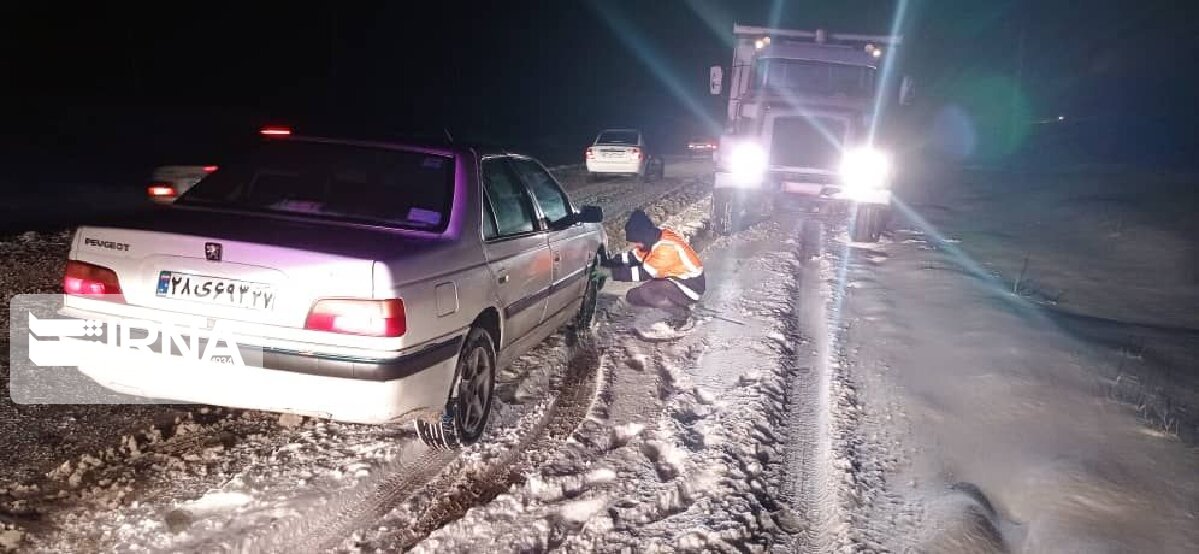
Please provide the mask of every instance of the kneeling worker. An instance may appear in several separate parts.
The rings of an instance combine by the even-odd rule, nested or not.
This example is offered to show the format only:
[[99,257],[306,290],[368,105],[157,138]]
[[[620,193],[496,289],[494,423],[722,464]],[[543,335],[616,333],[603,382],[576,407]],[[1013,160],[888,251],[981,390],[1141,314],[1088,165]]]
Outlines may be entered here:
[[689,320],[692,305],[699,300],[705,289],[705,281],[702,262],[692,247],[677,233],[672,230],[657,227],[643,210],[636,210],[630,216],[624,228],[626,240],[632,244],[633,249],[618,256],[606,259],[604,265],[610,268],[613,280],[645,283],[627,292],[626,298],[630,305],[663,309],[672,316],[671,327],[680,328]]

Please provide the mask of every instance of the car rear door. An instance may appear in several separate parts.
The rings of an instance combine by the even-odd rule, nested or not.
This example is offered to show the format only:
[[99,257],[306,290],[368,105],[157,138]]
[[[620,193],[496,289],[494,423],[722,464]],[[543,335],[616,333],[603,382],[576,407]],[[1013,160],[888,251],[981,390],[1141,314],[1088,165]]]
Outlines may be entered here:
[[553,258],[553,281],[547,307],[547,318],[568,307],[583,294],[587,267],[594,258],[598,245],[593,232],[586,225],[579,223],[566,227],[557,227],[557,223],[574,212],[573,206],[559,184],[541,164],[529,158],[514,157],[511,162],[517,173],[528,188],[539,206],[544,224],[549,230],[549,245]]
[[485,195],[483,204],[484,250],[491,272],[496,280],[505,320],[503,347],[523,336],[540,324],[544,316],[553,275],[553,259],[548,244],[546,231],[532,199],[522,182],[507,163],[506,157],[488,157],[483,160],[481,169]]

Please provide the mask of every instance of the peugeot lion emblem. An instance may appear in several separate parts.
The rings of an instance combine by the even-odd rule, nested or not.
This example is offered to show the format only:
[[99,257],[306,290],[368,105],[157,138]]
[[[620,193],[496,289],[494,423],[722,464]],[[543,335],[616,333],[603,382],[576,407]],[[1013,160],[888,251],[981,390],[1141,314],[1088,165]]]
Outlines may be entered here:
[[205,255],[207,260],[212,261],[221,261],[223,252],[222,246],[220,243],[212,242],[207,242],[205,245]]

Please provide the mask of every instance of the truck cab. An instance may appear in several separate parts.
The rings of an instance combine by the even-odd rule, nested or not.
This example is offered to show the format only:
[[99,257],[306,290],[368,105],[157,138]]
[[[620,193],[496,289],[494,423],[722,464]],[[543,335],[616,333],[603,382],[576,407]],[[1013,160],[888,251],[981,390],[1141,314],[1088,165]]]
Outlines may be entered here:
[[821,31],[802,31],[734,25],[736,41],[728,97],[728,121],[717,151],[713,220],[720,231],[728,232],[744,212],[759,206],[775,205],[779,195],[812,203],[836,203],[848,205],[862,216],[855,226],[855,239],[876,240],[890,202],[891,161],[886,149],[875,144],[879,122],[880,88],[884,87],[881,68],[889,50],[901,43],[900,37],[832,34]]

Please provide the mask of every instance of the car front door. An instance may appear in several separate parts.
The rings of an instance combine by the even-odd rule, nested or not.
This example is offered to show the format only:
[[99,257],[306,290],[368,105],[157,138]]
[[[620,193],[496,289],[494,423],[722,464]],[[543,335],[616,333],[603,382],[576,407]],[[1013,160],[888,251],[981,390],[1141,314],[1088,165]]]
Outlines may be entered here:
[[553,257],[548,245],[545,227],[526,188],[510,167],[504,157],[492,157],[483,159],[481,168],[485,193],[483,217],[485,255],[493,276],[496,280],[505,320],[502,348],[527,334],[542,322],[553,277]]
[[586,224],[578,223],[564,227],[557,224],[575,211],[558,182],[536,161],[528,158],[514,157],[511,162],[517,173],[527,186],[539,206],[544,226],[549,229],[549,245],[553,258],[553,282],[546,312],[548,318],[569,307],[576,300],[582,297],[587,277],[587,268],[594,258],[598,247],[594,232]]

